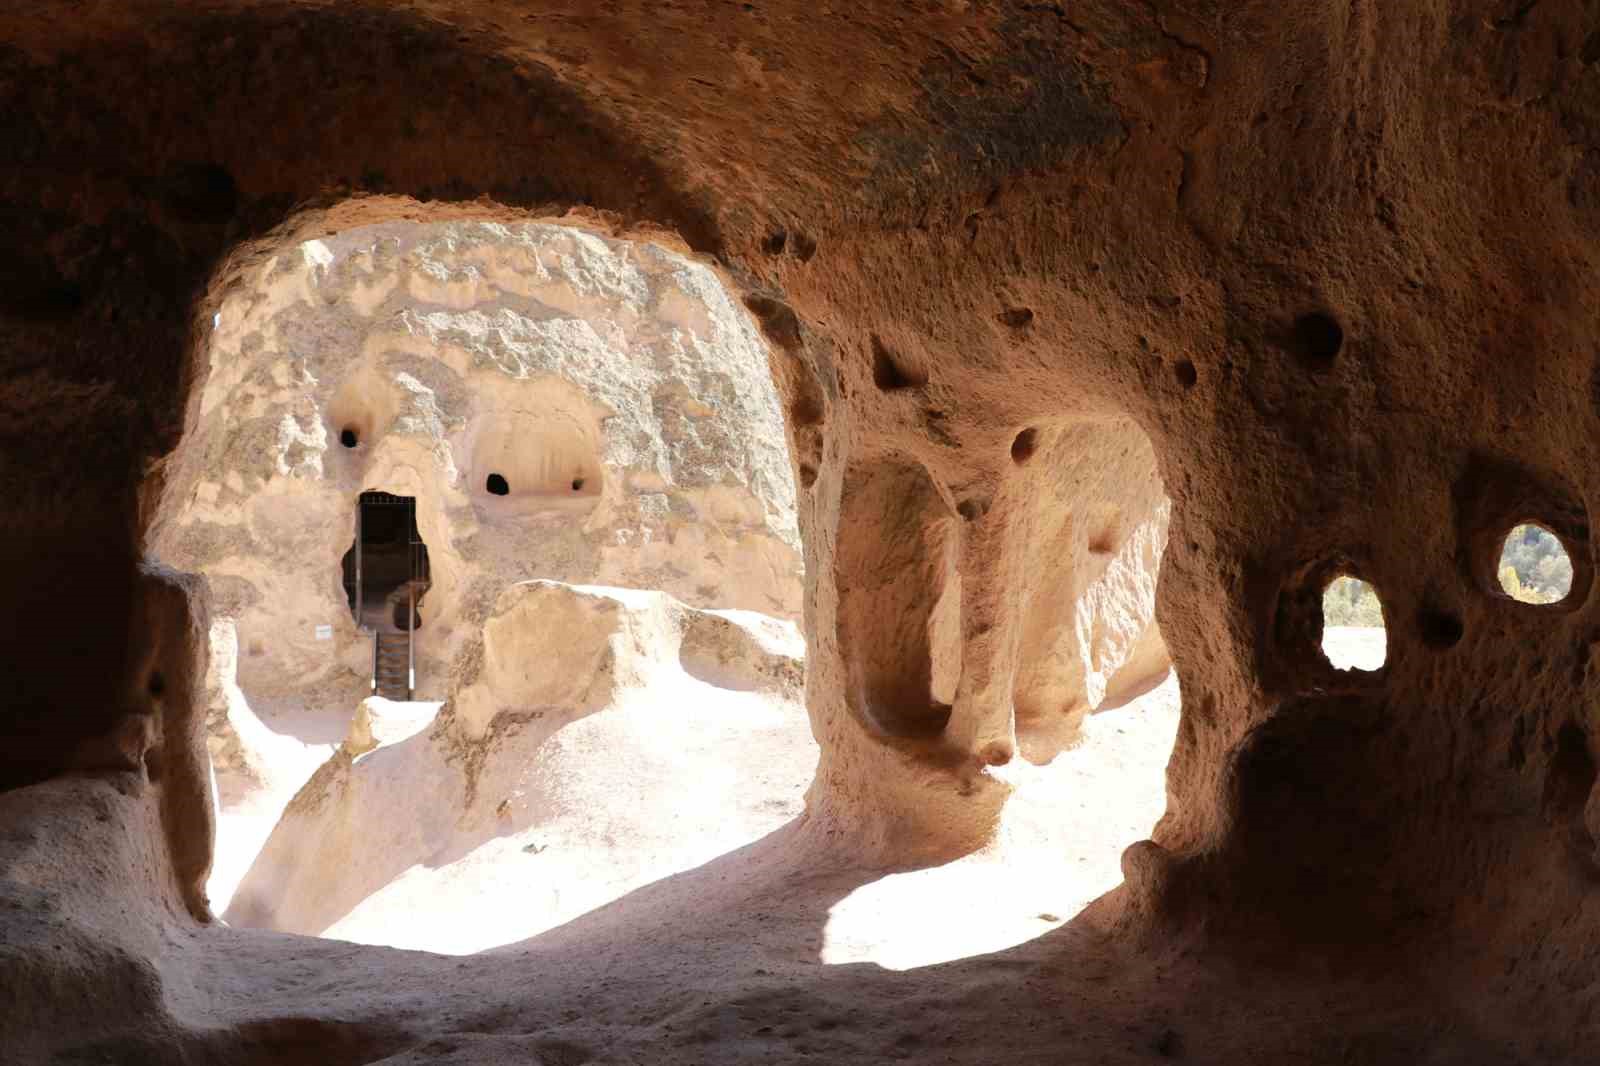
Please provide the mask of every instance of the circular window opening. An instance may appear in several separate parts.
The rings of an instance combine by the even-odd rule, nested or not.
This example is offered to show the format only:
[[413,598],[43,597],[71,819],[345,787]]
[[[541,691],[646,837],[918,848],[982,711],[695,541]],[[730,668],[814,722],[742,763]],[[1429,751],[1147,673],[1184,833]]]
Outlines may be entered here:
[[1342,574],[1328,583],[1323,592],[1323,632],[1321,648],[1330,665],[1343,670],[1375,671],[1385,665],[1387,654],[1387,637],[1381,600],[1373,586],[1365,581]]
[[491,473],[486,477],[485,490],[492,495],[505,496],[509,494],[509,486],[505,477],[498,473]]
[[354,428],[346,427],[339,433],[339,441],[346,448],[356,448],[360,440],[358,434]]
[[1556,535],[1544,526],[1526,522],[1513,528],[1505,539],[1497,569],[1500,585],[1507,595],[1521,602],[1533,604],[1552,604],[1564,600],[1571,592],[1573,577],[1572,561]]

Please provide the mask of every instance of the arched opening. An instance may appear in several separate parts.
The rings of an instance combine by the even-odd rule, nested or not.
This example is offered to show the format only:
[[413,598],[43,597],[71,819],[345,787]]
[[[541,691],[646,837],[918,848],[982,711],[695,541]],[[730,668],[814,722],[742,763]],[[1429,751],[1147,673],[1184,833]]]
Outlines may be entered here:
[[371,692],[389,700],[410,701],[417,689],[415,631],[421,628],[421,605],[433,582],[427,549],[417,526],[415,498],[368,490],[357,499],[355,541],[342,559],[343,580],[351,612],[360,629],[372,635]]
[[[953,694],[959,651],[944,650],[936,663],[935,649],[950,649],[960,630],[952,612],[960,602],[949,597],[957,519],[926,470],[911,460],[897,458],[848,470],[841,506],[847,535],[840,538],[838,565],[843,576],[839,609],[840,642],[852,650],[848,695],[854,712],[868,729],[888,737],[932,739],[947,727],[952,707],[938,696]],[[887,533],[873,529],[887,517],[896,524]]]
[[1065,425],[1039,440],[1040,462],[1030,467],[1029,503],[1037,510],[1027,542],[1016,549],[1033,579],[1019,624],[1018,665],[1013,691],[1018,746],[1029,763],[1048,764],[1063,752],[1082,745],[1084,728],[1100,714],[1127,706],[1167,678],[1170,669],[1165,645],[1154,619],[1156,581],[1164,552],[1170,509],[1150,441],[1139,427],[1125,418]]
[[1014,462],[1021,465],[1029,461],[1032,457],[1037,447],[1037,430],[1031,427],[1020,431],[1013,440],[1011,448],[1011,455]]
[[[1166,770],[1178,731],[1180,693],[1153,613],[1170,512],[1151,440],[1131,418],[1108,416],[1090,420],[1041,423],[996,441],[996,463],[1005,476],[993,492],[956,495],[941,484],[938,468],[900,454],[854,464],[843,472],[837,542],[838,646],[850,672],[845,692],[863,731],[883,747],[926,758],[917,768],[935,782],[956,765],[947,790],[930,789],[915,805],[954,819],[971,813],[971,795],[991,781],[1004,782],[1003,831],[980,862],[963,857],[868,881],[830,906],[822,961],[910,969],[1005,947],[1051,933],[1123,881],[1122,853],[1150,834],[1166,807]],[[957,934],[930,934],[927,922],[965,897],[984,897],[987,913]],[[1025,591],[996,583],[999,573],[1026,574]]]
[[[801,558],[783,410],[758,328],[709,267],[658,247],[554,225],[388,224],[329,235],[281,251],[259,281],[300,299],[260,300],[247,283],[222,306],[197,426],[177,459],[163,550],[181,565],[207,573],[217,597],[214,672],[231,702],[213,724],[221,813],[213,902],[232,925],[465,952],[532,935],[666,874],[744,845],[797,815],[817,755],[802,701]],[[500,899],[537,853],[552,891],[531,901]],[[736,811],[732,819],[688,819],[662,833],[651,820],[692,793],[703,811]],[[663,744],[653,706],[681,702],[691,745]],[[624,803],[611,770],[590,753],[628,750],[638,791]],[[513,921],[495,930],[475,921],[487,898]],[[417,831],[410,844],[379,845],[397,822]],[[281,377],[288,342],[305,373]],[[264,399],[254,383],[277,372],[281,381]],[[641,863],[628,841],[654,840]]]
[[370,360],[358,360],[352,365],[345,363],[329,370],[342,379],[337,389],[325,400],[324,419],[330,433],[335,435],[342,449],[353,450],[365,446],[363,454],[369,453],[398,415],[401,405],[395,386]]
[[479,415],[464,429],[463,449],[485,494],[477,499],[483,515],[495,521],[519,521],[532,515],[567,516],[586,511],[601,502],[605,480],[603,420],[606,416],[595,395],[552,381],[534,383],[516,395],[487,397]]
[[1510,530],[1503,542],[1497,569],[1498,580],[1505,594],[1522,603],[1541,605],[1560,603],[1568,597],[1572,589],[1574,574],[1572,561],[1561,541],[1549,528],[1536,523],[1522,523]]
[[1321,650],[1335,668],[1368,672],[1379,670],[1387,660],[1387,633],[1383,605],[1376,589],[1370,583],[1342,573],[1325,584],[1322,597],[1322,629]]
[[[990,5],[868,5],[822,20],[795,1],[710,6],[219,4],[179,0],[149,8],[60,4],[3,15],[7,153],[0,300],[7,346],[7,608],[13,622],[6,737],[28,746],[6,774],[1,939],[25,980],[8,985],[0,1045],[23,1061],[288,1059],[315,1045],[349,1061],[519,1055],[553,1061],[924,1058],[1440,1062],[1493,1057],[1582,1062],[1593,1043],[1596,687],[1586,436],[1600,398],[1586,305],[1596,220],[1592,71],[1600,48],[1578,5]],[[784,839],[600,913],[529,951],[462,962],[190,926],[165,900],[181,744],[148,749],[149,780],[95,766],[76,745],[120,717],[131,732],[158,728],[122,648],[155,630],[129,610],[134,536],[152,505],[128,484],[153,459],[200,516],[178,538],[206,561],[218,619],[239,626],[252,694],[286,700],[338,676],[354,628],[333,578],[352,497],[368,484],[414,494],[439,563],[538,557],[558,578],[440,572],[426,631],[437,632],[448,580],[501,626],[450,659],[486,714],[422,804],[397,773],[305,832],[283,896],[313,902],[348,867],[391,875],[379,891],[445,894],[435,871],[489,848],[516,890],[483,902],[487,926],[558,908],[538,894],[582,882],[585,823],[559,812],[662,780],[682,790],[680,810],[734,822],[704,750],[700,699],[653,700],[676,767],[570,713],[606,696],[610,670],[568,687],[517,665],[583,633],[583,662],[689,626],[664,606],[578,591],[577,576],[747,605],[783,587],[781,553],[740,539],[767,513],[719,493],[758,462],[695,471],[595,415],[604,494],[581,515],[509,477],[543,512],[490,498],[464,442],[483,413],[458,404],[474,369],[526,383],[556,371],[546,353],[626,371],[629,352],[583,306],[601,286],[559,288],[507,347],[458,319],[504,276],[481,266],[433,276],[427,335],[388,314],[381,284],[360,297],[395,335],[366,346],[404,414],[362,426],[359,448],[343,452],[322,396],[284,411],[309,356],[249,365],[257,388],[230,409],[240,432],[205,452],[262,459],[190,478],[172,443],[207,415],[180,359],[204,273],[229,243],[341,188],[411,193],[413,217],[438,217],[441,198],[496,194],[519,205],[570,204],[597,229],[651,219],[802,310],[791,360],[817,370],[831,423],[808,458],[807,556],[830,567],[844,471],[898,449],[931,468],[957,538],[993,537],[996,574],[963,560],[961,669],[930,689],[1002,719],[1015,695],[997,603],[1038,619],[1033,562],[1000,535],[1013,487],[1004,440],[1021,425],[1122,402],[1157,433],[1183,512],[1162,599],[1187,624],[1181,657],[1195,680],[1165,826],[1143,882],[1049,944],[902,982],[856,967],[819,978],[810,939],[752,946],[827,869],[762,880]],[[1565,617],[1501,597],[1494,564],[1519,506],[1471,521],[1473,453],[1521,455],[1573,480],[1570,512],[1533,509],[1564,540],[1576,572]],[[1400,616],[1392,687],[1330,676],[1309,646],[1322,583],[1299,588],[1292,647],[1269,618],[1283,573],[1341,544],[1377,577]],[[330,760],[294,817],[427,751],[375,729]],[[977,877],[907,937],[1059,911],[990,895]],[[540,777],[512,743],[542,730],[549,758],[596,750],[610,778]],[[1280,318],[1335,307],[1351,333],[1285,350]],[[855,763],[860,777],[904,780],[914,738],[896,738]],[[254,564],[261,544],[277,544],[319,582],[311,594]],[[808,860],[834,858],[868,835],[815,820]],[[1195,381],[1132,353],[1142,334],[1198,360]],[[277,297],[311,306],[327,291],[286,259]],[[350,927],[412,931],[393,895]],[[806,605],[831,656],[832,574]],[[623,392],[610,411],[653,412],[673,402],[648,387]],[[992,313],[1020,301],[1039,317],[1008,332]],[[186,656],[169,652],[167,695],[187,694]],[[638,834],[614,854],[656,861],[658,838]],[[1089,793],[1061,822],[1097,821],[1103,793]],[[1087,609],[1083,642],[1116,626],[1110,611]],[[1138,521],[1125,519],[1095,553],[1112,560]],[[340,228],[318,209],[295,232],[319,238]],[[741,643],[702,634],[696,664]],[[888,341],[879,396],[867,336]],[[1418,649],[1413,610],[1435,613]],[[333,485],[326,506],[296,485]]]

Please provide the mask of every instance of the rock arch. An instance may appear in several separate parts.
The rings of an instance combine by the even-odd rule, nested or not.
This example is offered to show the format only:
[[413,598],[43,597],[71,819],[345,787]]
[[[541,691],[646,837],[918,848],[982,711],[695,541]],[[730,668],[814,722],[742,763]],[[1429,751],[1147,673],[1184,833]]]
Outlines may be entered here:
[[[1129,883],[1096,910],[1123,947],[1162,935],[1276,970],[1261,1035],[1197,1020],[1224,1045],[1274,1060],[1330,1045],[1305,1008],[1351,987],[1294,997],[1329,975],[1414,974],[1427,991],[1372,984],[1353,1053],[1406,1062],[1432,1006],[1478,1020],[1470,1047],[1582,1062],[1592,1044],[1595,866],[1592,569],[1588,511],[1595,497],[1596,153],[1587,13],[1581,5],[1238,3],[1020,5],[937,2],[909,21],[899,5],[861,3],[843,28],[800,1],[515,19],[485,5],[439,0],[422,15],[375,6],[51,5],[0,16],[0,96],[12,159],[0,172],[7,450],[0,464],[0,599],[20,625],[5,650],[17,681],[0,712],[0,795],[19,824],[102,812],[139,890],[129,927],[157,929],[164,901],[199,912],[193,865],[205,805],[173,753],[189,744],[181,711],[161,720],[170,750],[157,777],[121,778],[126,794],[86,776],[130,720],[148,605],[171,594],[135,575],[161,464],[189,422],[198,338],[236,272],[268,249],[368,220],[447,211],[484,217],[581,205],[596,218],[662,226],[740,276],[769,339],[800,463],[815,730],[829,757],[814,788],[815,829],[834,846],[885,859],[969,846],[993,828],[988,763],[1003,715],[972,720],[943,762],[877,742],[844,707],[838,555],[853,469],[891,451],[927,471],[992,586],[962,585],[963,685],[999,692],[990,635],[1023,576],[1006,568],[1006,477],[1025,426],[1129,419],[1144,430],[1173,510],[1155,608],[1185,690],[1166,818],[1125,860]],[[1297,620],[1302,576],[1337,558],[1384,590],[1392,656],[1381,677],[1332,688],[1312,665]],[[1558,610],[1521,611],[1493,591],[1492,549],[1525,486],[1574,559],[1574,591]],[[106,1033],[175,1006],[141,970],[96,1023]],[[28,1002],[30,1051],[44,1032],[77,1031],[58,1002]],[[8,869],[54,870],[30,836],[16,838]],[[405,1043],[378,1025],[350,1036],[375,1058]],[[1206,977],[1185,960],[1165,985],[1202,988]]]

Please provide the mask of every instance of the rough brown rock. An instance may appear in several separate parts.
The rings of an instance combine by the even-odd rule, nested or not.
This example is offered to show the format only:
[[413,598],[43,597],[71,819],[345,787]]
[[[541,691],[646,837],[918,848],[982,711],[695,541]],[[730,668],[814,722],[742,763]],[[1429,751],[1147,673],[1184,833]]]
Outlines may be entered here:
[[[1597,1035],[1596,693],[1594,555],[1587,502],[1600,492],[1594,425],[1600,71],[1592,7],[1576,0],[1021,2],[659,4],[171,2],[61,3],[0,14],[0,360],[0,601],[8,611],[0,764],[6,989],[0,1043],[28,1059],[327,1061],[882,1058],[924,1050],[995,1061],[1587,1062]],[[1001,800],[1007,665],[1027,622],[1028,471],[1011,454],[1018,436],[1103,426],[1113,449],[1144,433],[1172,507],[1156,609],[1184,694],[1164,820],[1128,858],[1129,883],[1061,930],[1003,955],[895,977],[817,966],[795,982],[746,966],[738,989],[706,1001],[665,997],[671,970],[637,974],[593,1022],[594,988],[542,978],[586,952],[620,960],[714,955],[696,894],[718,868],[646,892],[625,935],[590,923],[529,951],[457,962],[194,925],[181,911],[204,802],[172,808],[200,764],[198,732],[172,740],[158,787],[137,769],[83,776],[84,751],[116,752],[144,642],[136,568],[161,470],[192,417],[202,326],[251,259],[342,228],[399,217],[556,215],[570,207],[631,232],[659,226],[727,267],[778,352],[807,562],[808,698],[825,760],[797,837],[754,847],[764,865],[718,905],[782,912],[813,931],[841,886],[840,859],[910,860],[983,841]],[[1316,650],[1321,586],[1339,572],[1371,581],[1391,622],[1387,666],[1370,675],[1336,672]],[[1524,519],[1552,528],[1574,560],[1573,593],[1556,606],[1512,603],[1492,580],[1497,539]],[[947,723],[917,638],[952,572],[960,575],[962,668]],[[852,604],[848,575],[884,570],[882,609]],[[828,1023],[796,1031],[763,1022],[788,1006]]]

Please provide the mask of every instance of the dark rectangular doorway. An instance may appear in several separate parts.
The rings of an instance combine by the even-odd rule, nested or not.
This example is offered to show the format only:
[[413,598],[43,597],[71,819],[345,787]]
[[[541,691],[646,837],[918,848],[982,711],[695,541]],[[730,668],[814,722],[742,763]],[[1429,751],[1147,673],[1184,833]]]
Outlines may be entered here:
[[359,496],[355,542],[343,561],[343,580],[349,604],[359,629],[373,634],[372,691],[389,699],[410,699],[415,689],[415,636],[422,623],[421,603],[431,583],[427,551],[416,525],[415,498],[368,490]]

